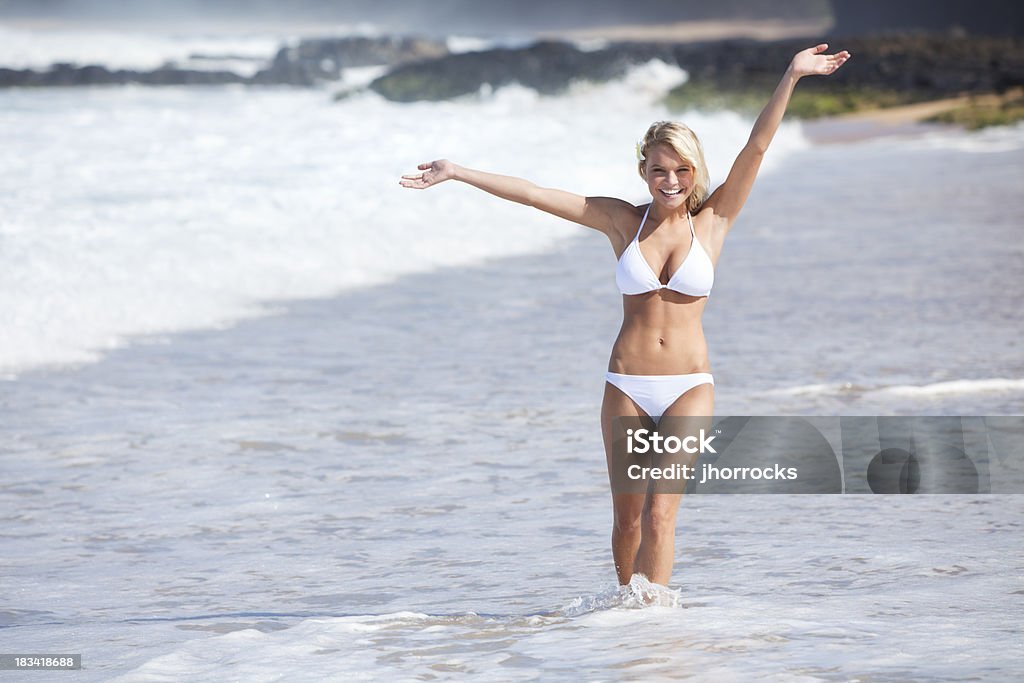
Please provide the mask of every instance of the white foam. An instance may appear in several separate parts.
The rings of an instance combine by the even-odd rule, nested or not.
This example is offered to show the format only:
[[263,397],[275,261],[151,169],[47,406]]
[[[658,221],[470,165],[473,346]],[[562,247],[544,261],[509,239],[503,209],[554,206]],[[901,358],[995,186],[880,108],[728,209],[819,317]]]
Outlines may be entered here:
[[576,39],[571,41],[574,46],[579,50],[585,52],[596,52],[606,48],[611,44],[608,40],[597,38],[593,38],[591,39]]
[[848,382],[827,384],[811,384],[775,389],[764,392],[768,396],[824,396],[856,393],[866,395],[871,394],[910,397],[930,397],[1001,392],[1024,391],[1024,379],[991,378],[993,379],[954,380],[922,385],[896,385],[886,386],[880,382],[869,385],[859,385]]
[[669,64],[661,60],[655,59],[631,69],[623,80],[623,84],[638,91],[649,93],[652,97],[659,97],[665,95],[672,89],[685,83],[689,77],[688,73],[677,65]]
[[[166,33],[136,30],[104,30],[72,28],[14,28],[0,26],[0,65],[18,69],[29,68],[44,69],[55,63],[69,63],[75,65],[103,65],[110,69],[151,70],[170,63],[182,68],[201,70],[231,70],[246,76],[252,75],[266,64],[276,53],[284,36],[267,33],[225,36]],[[193,55],[204,55],[218,59],[194,59]]]
[[657,607],[678,608],[682,606],[682,593],[680,589],[674,589],[651,582],[642,574],[634,574],[628,585],[619,585],[597,594],[577,597],[561,609],[559,613],[568,617],[573,617],[600,611],[630,609],[645,609]]
[[341,77],[341,85],[347,88],[361,88],[366,86],[374,80],[387,72],[388,66],[365,66],[363,67],[349,67],[342,70]]
[[474,36],[448,36],[446,39],[446,45],[449,52],[457,54],[464,53],[482,51],[492,48],[495,43],[491,40],[485,39]]
[[955,380],[923,385],[899,385],[887,387],[878,390],[879,393],[903,396],[920,397],[956,395],[998,392],[1009,392],[1024,391],[1024,379],[990,378],[992,379],[964,380]]
[[926,149],[938,149],[981,154],[1004,153],[1024,148],[1024,122],[1019,122],[1010,125],[992,126],[976,131],[965,133],[957,127],[942,128],[926,134],[908,139],[905,143],[909,148]]
[[850,391],[854,386],[850,383],[842,383],[838,384],[812,384],[768,390],[765,394],[772,396],[815,396],[835,394],[846,391]]

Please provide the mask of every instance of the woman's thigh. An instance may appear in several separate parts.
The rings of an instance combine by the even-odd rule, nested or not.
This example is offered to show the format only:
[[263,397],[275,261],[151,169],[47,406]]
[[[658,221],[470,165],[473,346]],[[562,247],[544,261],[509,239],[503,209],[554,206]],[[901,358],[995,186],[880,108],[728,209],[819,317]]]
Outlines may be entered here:
[[621,439],[623,435],[615,433],[622,428],[616,424],[616,418],[626,417],[631,418],[642,418],[642,413],[636,404],[629,397],[616,387],[606,382],[601,415],[601,424],[610,484],[612,485],[612,492],[615,521],[617,525],[630,527],[638,525],[646,501],[646,493],[626,493],[616,492],[614,465],[614,452],[616,439]]

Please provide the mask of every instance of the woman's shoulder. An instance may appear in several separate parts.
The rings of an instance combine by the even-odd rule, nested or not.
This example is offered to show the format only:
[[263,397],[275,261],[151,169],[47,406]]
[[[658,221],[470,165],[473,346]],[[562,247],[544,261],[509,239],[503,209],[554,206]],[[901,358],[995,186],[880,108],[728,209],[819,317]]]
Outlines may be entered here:
[[633,215],[642,216],[644,212],[650,203],[649,202],[637,205],[625,200],[613,197],[595,196],[587,197],[587,202],[592,202],[606,212],[618,218],[628,218]]
[[606,216],[608,225],[611,227],[611,231],[620,236],[628,233],[631,238],[650,203],[635,205],[625,200],[609,197],[588,197],[587,202],[600,211]]
[[619,242],[623,247],[631,241],[640,228],[650,203],[634,204],[621,199],[616,212],[614,223]]
[[697,208],[692,215],[694,230],[702,244],[709,248],[715,253],[719,253],[729,230],[729,221],[716,212],[714,207],[706,202]]
[[621,228],[627,232],[635,232],[640,222],[644,217],[650,205],[650,201],[639,204],[634,204],[624,200],[618,200],[617,220],[621,224]]

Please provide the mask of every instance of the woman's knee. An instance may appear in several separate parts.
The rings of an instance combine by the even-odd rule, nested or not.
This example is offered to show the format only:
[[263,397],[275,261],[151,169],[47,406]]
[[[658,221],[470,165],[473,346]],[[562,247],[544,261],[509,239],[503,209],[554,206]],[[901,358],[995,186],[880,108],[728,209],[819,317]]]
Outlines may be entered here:
[[630,534],[639,533],[642,527],[641,514],[631,515],[621,515],[615,514],[614,527],[615,531],[621,534]]
[[658,536],[674,534],[678,507],[678,499],[674,503],[662,504],[652,504],[645,509],[642,516],[641,522],[644,533]]
[[642,525],[643,499],[634,500],[633,497],[623,497],[615,502],[613,513],[615,530],[621,534],[626,534],[639,533]]

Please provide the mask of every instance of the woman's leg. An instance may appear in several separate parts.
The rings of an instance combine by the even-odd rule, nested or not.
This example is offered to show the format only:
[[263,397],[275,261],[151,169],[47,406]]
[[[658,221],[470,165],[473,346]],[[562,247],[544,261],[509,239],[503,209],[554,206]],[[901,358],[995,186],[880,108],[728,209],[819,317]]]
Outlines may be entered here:
[[[634,564],[638,549],[641,544],[641,518],[646,495],[642,493],[635,494],[617,493],[613,489],[613,525],[611,537],[612,552],[619,584],[628,584],[634,572]],[[643,415],[635,403],[619,389],[606,382],[601,417],[601,422],[610,482],[612,478],[613,441],[613,420],[619,417]]]
[[[674,560],[676,517],[682,497],[681,493],[652,493],[648,495],[642,510],[640,535],[641,539],[632,568],[635,572],[644,574],[651,582],[667,586],[671,576]],[[714,389],[713,384],[701,384],[683,394],[666,411],[660,425],[666,425],[665,418],[675,416],[702,416],[710,418],[713,413]]]

